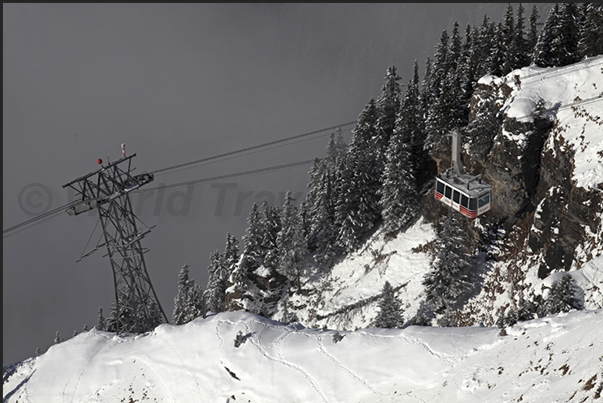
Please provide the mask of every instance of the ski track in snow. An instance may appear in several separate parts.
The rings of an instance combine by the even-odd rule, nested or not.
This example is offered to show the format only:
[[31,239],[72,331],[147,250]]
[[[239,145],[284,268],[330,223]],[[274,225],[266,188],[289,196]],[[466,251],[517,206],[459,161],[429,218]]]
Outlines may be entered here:
[[[274,341],[274,347],[277,358],[272,357],[261,345],[261,344],[250,338],[251,343],[255,346],[261,354],[269,360],[275,362],[282,364],[301,373],[307,380],[323,402],[327,403],[328,401],[317,383],[309,373],[302,367],[286,360],[281,353],[281,343],[292,332],[287,329],[285,334]],[[250,329],[248,325],[249,322],[273,328],[277,328],[275,326],[253,320],[245,322],[246,329],[248,334]]]
[[323,336],[316,337],[319,351],[332,361],[338,369],[345,373],[361,384],[370,391],[375,394],[386,395],[386,394],[375,390],[363,379],[341,363],[333,356],[326,351],[322,342]]

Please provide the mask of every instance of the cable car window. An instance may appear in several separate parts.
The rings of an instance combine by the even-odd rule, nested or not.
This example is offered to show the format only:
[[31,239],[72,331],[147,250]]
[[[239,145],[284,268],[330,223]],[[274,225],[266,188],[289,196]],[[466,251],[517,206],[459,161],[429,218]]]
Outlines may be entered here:
[[438,193],[443,194],[444,192],[444,184],[442,182],[438,181],[437,181],[436,185],[436,189]]
[[477,199],[475,198],[471,198],[469,201],[469,210],[477,210]]
[[451,195],[452,191],[451,187],[447,186],[445,186],[445,197],[449,199],[451,198]]
[[489,203],[490,201],[490,199],[489,194],[485,194],[480,197],[478,204],[480,208]]
[[461,195],[461,206],[465,207],[466,209],[468,206],[468,197],[464,195]]
[[458,191],[454,190],[453,197],[453,202],[455,203],[459,203],[460,199],[460,193]]

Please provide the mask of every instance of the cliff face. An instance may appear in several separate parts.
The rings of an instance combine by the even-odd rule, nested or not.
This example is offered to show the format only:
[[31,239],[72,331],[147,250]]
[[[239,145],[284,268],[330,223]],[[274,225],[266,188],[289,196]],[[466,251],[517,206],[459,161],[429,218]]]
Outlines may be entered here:
[[[603,57],[597,57],[567,67],[542,69],[530,67],[515,71],[503,78],[486,77],[481,80],[471,105],[478,105],[483,99],[495,97],[501,123],[489,153],[481,158],[467,154],[468,167],[479,170],[494,189],[494,209],[471,226],[481,235],[481,247],[488,251],[489,265],[481,293],[467,303],[463,312],[469,324],[478,321],[490,322],[508,307],[516,307],[519,298],[541,300],[551,282],[559,276],[558,272],[570,272],[576,281],[583,281],[584,303],[592,308],[603,305],[602,278],[600,263],[603,250],[603,121],[601,117],[603,90]],[[501,236],[490,236],[498,231]]]

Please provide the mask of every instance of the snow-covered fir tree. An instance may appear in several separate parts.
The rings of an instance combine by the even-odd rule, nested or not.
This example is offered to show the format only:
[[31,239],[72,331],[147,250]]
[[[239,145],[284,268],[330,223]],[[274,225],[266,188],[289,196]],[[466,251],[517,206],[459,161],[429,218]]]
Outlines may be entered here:
[[457,327],[458,325],[454,310],[450,308],[447,308],[444,313],[444,315],[439,318],[437,322],[438,326],[443,327]]
[[547,297],[543,305],[541,312],[543,316],[560,313],[561,312],[567,312],[573,309],[583,309],[583,305],[581,300],[577,298],[577,289],[578,287],[573,278],[570,274],[565,274],[561,279],[556,281],[552,284]]
[[431,322],[434,316],[433,312],[429,305],[424,302],[426,301],[421,301],[420,305],[414,318],[412,324],[416,326],[431,326]]
[[505,15],[504,22],[502,26],[502,32],[504,48],[504,55],[501,70],[502,76],[507,74],[519,66],[518,53],[519,52],[516,34],[515,26],[514,11],[512,5],[508,4]]
[[559,6],[556,2],[549,14],[542,30],[539,35],[537,42],[535,46],[532,61],[535,64],[540,67],[550,67],[559,65],[559,61],[557,51],[555,47],[558,42],[556,37],[559,36],[559,27],[560,11]]
[[99,330],[106,330],[106,320],[103,314],[103,312],[102,307],[99,307],[98,312],[98,316],[96,328]]
[[261,212],[260,229],[261,227],[261,250],[264,266],[270,270],[276,270],[279,258],[277,240],[278,234],[281,230],[282,226],[281,221],[281,212],[279,207],[269,205],[264,201],[262,205]]
[[64,341],[64,340],[61,335],[59,331],[57,331],[55,335],[54,342],[54,344],[58,344]]
[[530,320],[534,319],[534,314],[536,309],[533,303],[526,299],[521,295],[518,304],[517,317],[518,321],[523,321]]
[[360,115],[353,134],[345,167],[338,178],[341,182],[336,208],[336,223],[339,228],[338,243],[345,252],[352,252],[358,248],[362,240],[374,226],[380,217],[379,199],[377,192],[380,187],[379,167],[375,157],[373,140],[376,135],[377,108],[375,102],[371,99]]
[[538,27],[540,23],[539,22],[540,17],[536,6],[534,5],[531,13],[529,18],[529,22],[530,26],[527,36],[527,45],[530,50],[528,64],[533,60],[535,48],[538,41],[539,33]]
[[489,55],[485,61],[487,74],[490,74],[498,76],[503,76],[503,67],[505,59],[505,52],[504,33],[502,23],[498,23],[493,30],[493,37],[491,43],[491,47]]
[[319,195],[316,207],[312,214],[315,219],[313,229],[309,239],[310,243],[314,244],[315,259],[320,268],[325,268],[330,267],[334,258],[339,252],[339,248],[337,247],[338,229],[335,223],[335,200],[333,196],[335,185],[333,178],[335,176],[324,169],[322,176],[322,191]]
[[457,217],[455,212],[451,212],[441,218],[436,243],[436,257],[432,270],[425,275],[423,282],[425,289],[427,304],[437,311],[446,308],[454,307],[459,301],[472,287],[472,276],[473,260],[466,247],[465,234],[460,222]]
[[584,20],[580,26],[580,39],[578,45],[578,51],[581,58],[587,57],[591,57],[603,54],[603,4],[599,3],[587,3],[584,12]]
[[406,92],[399,111],[399,129],[405,139],[409,139],[413,174],[415,175],[417,189],[420,189],[430,178],[428,163],[430,158],[428,154],[424,149],[425,139],[426,135],[425,131],[424,118],[425,113],[422,105],[418,65],[415,59],[413,77],[408,83]]
[[206,312],[218,313],[224,311],[224,304],[226,285],[226,281],[229,274],[223,261],[222,254],[216,250],[210,254],[210,264],[208,268],[208,281],[207,286],[203,294],[203,298]]
[[559,27],[558,31],[559,35],[553,42],[553,51],[556,55],[559,67],[575,63],[581,59],[578,47],[580,36],[580,30],[579,21],[581,18],[577,5],[574,3],[562,3],[560,11]]
[[316,260],[321,267],[329,267],[333,257],[338,253],[337,242],[337,237],[339,230],[335,222],[335,207],[337,202],[339,186],[338,181],[338,171],[346,156],[347,148],[340,128],[335,132],[331,133],[330,139],[326,148],[325,157],[321,159],[315,159],[310,175],[307,196],[302,206],[302,212],[307,229],[306,236],[308,251],[313,252]]
[[383,287],[379,304],[379,311],[375,319],[375,326],[383,328],[400,328],[404,324],[402,304],[398,297],[395,296],[394,290],[390,283],[386,281]]
[[407,122],[404,118],[406,112],[400,115],[396,122],[396,128],[390,142],[388,150],[385,170],[383,176],[383,184],[379,192],[381,196],[380,202],[382,210],[383,223],[386,233],[393,235],[409,224],[416,213],[418,205],[417,185],[413,167],[411,142],[413,133],[412,128],[407,126]]
[[243,250],[241,260],[241,266],[248,272],[252,272],[262,265],[263,265],[263,259],[265,254],[262,249],[262,242],[263,230],[261,220],[261,213],[256,203],[254,203],[247,219],[247,228],[244,236],[243,237]]
[[515,38],[517,52],[516,57],[517,63],[513,69],[524,67],[529,65],[531,60],[531,54],[533,49],[528,41],[526,37],[525,26],[525,16],[524,18],[525,9],[521,3],[520,3],[517,10],[517,16],[515,25],[514,40]]
[[179,325],[187,323],[198,317],[203,315],[204,311],[202,293],[199,287],[189,276],[189,267],[186,263],[179,271],[178,280],[178,291],[174,301],[174,308],[172,316],[172,324]]
[[304,273],[305,267],[305,262],[304,255],[306,251],[306,244],[301,231],[301,222],[300,215],[290,191],[288,191],[285,198],[285,202],[282,209],[281,228],[278,234],[276,243],[279,257],[277,269],[278,273],[284,276],[298,288],[301,287],[301,278]]
[[400,106],[400,98],[401,90],[398,81],[402,78],[397,74],[395,65],[387,68],[385,79],[380,96],[377,99],[378,116],[376,124],[376,136],[374,140],[375,154],[375,158],[377,162],[379,176],[382,173],[385,166],[390,138],[393,133],[396,119]]

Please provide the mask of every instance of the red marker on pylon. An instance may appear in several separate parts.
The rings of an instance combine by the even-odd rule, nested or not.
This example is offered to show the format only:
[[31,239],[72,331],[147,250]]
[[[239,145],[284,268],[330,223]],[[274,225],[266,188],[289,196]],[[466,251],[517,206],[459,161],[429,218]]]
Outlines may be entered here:
[[126,146],[125,143],[122,143],[121,146],[122,152],[122,156],[125,157],[125,152],[126,154],[125,147]]

